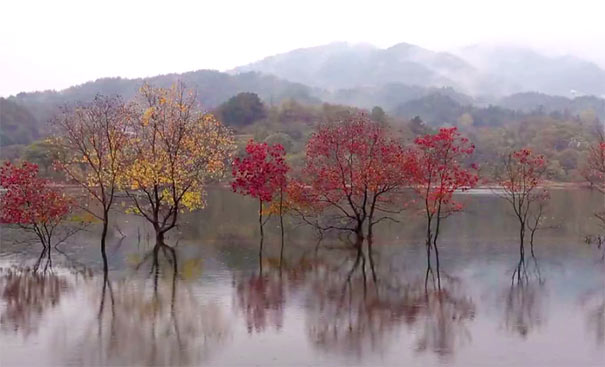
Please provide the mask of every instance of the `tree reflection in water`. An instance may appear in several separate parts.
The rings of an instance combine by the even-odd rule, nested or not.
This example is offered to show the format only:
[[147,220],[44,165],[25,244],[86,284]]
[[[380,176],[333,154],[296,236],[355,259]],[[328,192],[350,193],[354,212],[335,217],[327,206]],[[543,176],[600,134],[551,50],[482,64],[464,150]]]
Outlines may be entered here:
[[[81,363],[87,365],[186,365],[198,364],[206,359],[228,336],[230,331],[229,324],[219,305],[214,303],[202,304],[185,284],[181,284],[178,275],[172,271],[164,273],[159,270],[160,262],[157,258],[153,258],[153,277],[149,279],[137,279],[107,283],[104,276],[103,285],[97,285],[90,300],[100,303],[96,335],[89,335],[86,346],[78,349]],[[111,292],[109,308],[105,302],[107,292]],[[157,256],[158,252],[154,251],[152,256]]]
[[38,272],[32,269],[4,268],[0,270],[0,287],[2,300],[4,304],[3,311],[0,315],[0,325],[3,330],[12,330],[26,337],[37,331],[44,314],[58,305],[65,294],[72,290],[73,284],[70,283],[65,275],[59,275],[53,272]]
[[597,345],[605,344],[605,286],[601,289],[588,292],[580,297],[580,303],[583,309],[587,311],[586,318],[586,324],[589,334],[594,335]]
[[545,286],[542,282],[532,283],[522,283],[513,283],[504,296],[504,324],[507,330],[524,338],[528,336],[534,329],[541,327],[546,320],[545,317],[544,307],[546,294]]
[[451,285],[450,288],[444,288],[440,291],[429,292],[424,298],[424,302],[422,303],[423,317],[421,322],[423,331],[417,345],[419,351],[424,351],[429,350],[437,354],[441,357],[447,358],[453,354],[456,347],[470,341],[471,337],[470,333],[466,326],[467,322],[474,319],[476,310],[473,301],[469,298],[464,296],[456,285]]
[[244,280],[239,282],[236,286],[236,303],[237,307],[244,315],[249,333],[264,331],[268,325],[273,326],[276,330],[280,330],[283,325],[283,317],[285,301],[284,286],[283,278],[280,277],[272,272],[261,275],[255,274]]
[[[324,260],[316,258],[312,260],[305,259],[283,271],[284,278],[269,273],[262,277],[255,275],[237,284],[236,291],[239,309],[243,311],[249,331],[262,332],[269,323],[279,330],[282,323],[286,287],[291,295],[297,292],[303,295],[306,304],[308,336],[314,346],[322,350],[360,357],[368,352],[382,351],[393,341],[398,339],[394,334],[404,328],[412,330],[417,337],[414,348],[419,352],[430,351],[444,358],[452,355],[457,347],[470,339],[467,323],[473,320],[475,315],[475,303],[465,295],[462,285],[450,277],[444,283],[441,290],[426,291],[422,280],[411,282],[400,281],[394,273],[388,278],[383,270],[380,282],[369,281],[360,271],[330,264]],[[360,266],[360,262],[353,260],[354,267]]]
[[439,290],[425,291],[423,282],[419,281],[407,285],[396,291],[381,289],[364,294],[362,285],[357,282],[351,284],[344,297],[338,296],[335,290],[316,286],[309,302],[310,321],[308,327],[309,335],[316,346],[328,350],[338,350],[345,353],[355,353],[360,356],[367,351],[380,351],[392,340],[391,336],[400,328],[405,327],[413,331],[417,336],[415,343],[417,352],[430,351],[444,358],[452,354],[459,343],[469,339],[470,335],[465,324],[474,318],[475,306],[471,300],[457,293],[459,289],[447,286]]

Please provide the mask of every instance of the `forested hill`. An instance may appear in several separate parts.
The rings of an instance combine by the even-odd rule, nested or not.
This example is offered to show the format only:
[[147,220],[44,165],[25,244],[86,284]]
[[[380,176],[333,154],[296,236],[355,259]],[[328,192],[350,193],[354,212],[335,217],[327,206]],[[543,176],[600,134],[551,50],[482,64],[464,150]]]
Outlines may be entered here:
[[[440,126],[457,126],[477,144],[477,157],[484,162],[495,162],[504,150],[528,146],[545,153],[551,162],[552,178],[563,180],[578,179],[582,154],[605,119],[605,99],[594,96],[565,97],[536,92],[524,92],[499,97],[466,94],[448,84],[463,75],[473,75],[477,68],[453,54],[434,53],[403,43],[383,52],[363,46],[351,49],[347,46],[319,48],[316,66],[307,50],[297,51],[284,58],[280,56],[271,62],[277,75],[265,74],[244,66],[237,74],[206,70],[136,79],[103,78],[59,91],[23,93],[0,100],[0,159],[29,159],[48,166],[48,148],[42,139],[50,133],[48,122],[61,105],[89,101],[97,94],[120,95],[127,100],[135,95],[144,82],[165,88],[179,81],[195,91],[202,107],[217,114],[220,119],[235,129],[242,140],[250,138],[283,143],[288,149],[290,159],[300,159],[306,140],[316,124],[348,111],[364,108],[375,120],[388,123],[405,139],[429,132]],[[359,69],[347,67],[342,70],[334,60],[347,64],[347,55],[353,57],[359,53],[366,56],[359,61],[369,62],[376,57],[387,57],[393,70],[400,76],[391,80],[388,73],[380,76],[381,83],[357,81]],[[425,70],[433,70],[430,84],[414,79],[431,74]],[[331,63],[333,67],[319,72],[314,68]],[[322,73],[327,73],[325,84],[317,82]],[[346,75],[350,75],[352,83],[342,82]],[[425,71],[418,69],[418,65],[424,65]],[[445,68],[451,72],[437,73]],[[538,59],[529,57],[536,64]],[[287,67],[294,68],[286,73]],[[410,79],[403,78],[410,73]]]
[[424,87],[395,83],[376,86],[331,90],[311,87],[257,72],[247,72],[234,75],[210,70],[202,70],[180,74],[171,74],[142,79],[104,78],[89,82],[60,91],[51,91],[24,93],[4,99],[0,113],[0,146],[30,143],[48,132],[48,121],[62,104],[89,101],[97,94],[113,95],[118,94],[127,99],[132,97],[144,82],[166,87],[179,80],[197,92],[198,99],[204,108],[212,110],[239,93],[246,92],[255,93],[266,106],[277,105],[287,100],[294,100],[301,104],[314,105],[324,102],[367,109],[379,106],[389,114],[410,119],[418,115],[427,123],[436,126],[457,121],[461,115],[469,113],[480,118],[475,120],[481,125],[501,124],[521,113],[558,114],[568,116],[590,115],[605,121],[605,99],[589,96],[570,98],[533,92],[516,94],[497,99],[474,98],[449,87]]
[[0,98],[0,146],[20,144],[27,144],[39,138],[40,134],[40,127],[37,120],[27,108],[10,100]]
[[449,53],[435,52],[408,43],[400,43],[386,49],[380,49],[370,45],[353,45],[346,43],[334,43],[322,46],[300,49],[269,57],[254,63],[236,68],[234,72],[257,71],[273,74],[285,79],[319,87],[331,89],[356,88],[362,86],[378,86],[389,83],[399,83],[424,87],[443,86],[455,86],[459,87],[463,85],[461,78],[475,75],[478,71],[462,59]]
[[527,48],[477,45],[457,50],[453,53],[432,51],[412,44],[400,43],[384,49],[369,45],[340,43],[300,49],[273,56],[236,68],[233,72],[256,71],[272,74],[284,79],[333,90],[366,87],[378,87],[391,83],[399,83],[427,88],[452,87],[461,92],[475,96],[493,96],[499,98],[511,94],[533,91],[570,97],[581,95],[605,96],[605,70],[592,62],[571,56],[548,56]]
[[282,80],[274,76],[252,72],[232,75],[211,70],[201,70],[179,74],[169,74],[146,78],[131,79],[123,78],[105,78],[75,86],[59,91],[48,91],[29,93],[21,93],[7,99],[25,108],[35,117],[39,124],[45,124],[55,112],[57,107],[66,103],[90,101],[96,94],[113,95],[120,95],[126,99],[133,97],[144,82],[161,87],[167,87],[178,81],[184,82],[187,87],[195,89],[198,99],[204,108],[212,109],[232,96],[242,92],[253,92],[269,103],[278,103],[285,99],[295,99],[303,103],[319,103],[319,100],[313,97],[310,88],[303,85]]
[[600,120],[605,122],[605,99],[589,96],[577,97],[573,99],[559,96],[551,96],[539,93],[522,93],[511,95],[499,100],[494,104],[486,104],[477,102],[471,103],[462,99],[456,94],[444,90],[431,93],[419,98],[408,100],[397,105],[391,111],[394,115],[411,119],[415,116],[421,116],[424,121],[434,126],[453,123],[459,120],[461,116],[466,115],[472,116],[475,126],[501,126],[518,118],[529,115],[545,115],[562,118],[580,118],[586,121]]

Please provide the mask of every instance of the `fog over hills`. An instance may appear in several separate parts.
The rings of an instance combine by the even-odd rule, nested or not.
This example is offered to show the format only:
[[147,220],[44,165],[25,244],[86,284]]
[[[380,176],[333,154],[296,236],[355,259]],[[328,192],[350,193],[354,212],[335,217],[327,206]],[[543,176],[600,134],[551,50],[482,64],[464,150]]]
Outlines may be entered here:
[[504,95],[522,92],[535,92],[572,97],[580,95],[588,95],[605,96],[605,71],[596,64],[570,55],[553,57],[546,56],[527,48],[503,46],[490,46],[476,45],[457,50],[456,54],[474,66],[483,73],[486,78],[480,88],[482,92]]
[[256,71],[272,74],[285,79],[313,86],[335,90],[359,87],[380,86],[385,84],[396,83],[425,87],[461,86],[460,76],[474,75],[478,72],[469,64],[462,59],[452,54],[432,51],[406,43],[400,43],[386,49],[382,49],[366,44],[354,45],[340,42],[316,47],[300,49],[266,58],[260,61],[233,69],[233,73]]
[[388,83],[398,83],[422,87],[452,87],[459,91],[475,96],[501,97],[510,94],[524,92],[535,92],[572,97],[579,95],[605,96],[605,71],[594,63],[571,56],[549,57],[527,48],[476,45],[457,50],[453,53],[437,52],[406,43],[400,43],[384,49],[365,44],[332,43],[327,45],[300,49],[268,57],[256,62],[233,69],[232,73],[255,71],[272,74],[284,79],[330,90],[381,86]]
[[[528,49],[474,46],[457,50],[453,53],[435,52],[410,44],[400,43],[385,49],[363,44],[334,43],[322,46],[294,50],[234,69],[227,73],[211,70],[199,70],[185,73],[160,75],[147,78],[103,78],[59,91],[20,93],[2,101],[0,137],[0,146],[28,143],[48,133],[48,121],[61,105],[90,101],[96,94],[121,95],[126,99],[131,98],[145,81],[164,88],[180,80],[195,90],[202,108],[212,110],[240,92],[255,92],[266,106],[277,105],[286,100],[294,100],[302,104],[317,105],[325,102],[368,109],[379,106],[389,114],[409,119],[417,115],[434,125],[451,122],[467,112],[475,115],[478,125],[500,123],[515,117],[515,112],[544,114],[557,113],[568,116],[576,116],[583,113],[605,120],[605,99],[599,96],[605,95],[605,72],[594,64],[574,57],[548,57]],[[485,118],[481,114],[485,108],[489,112]]]

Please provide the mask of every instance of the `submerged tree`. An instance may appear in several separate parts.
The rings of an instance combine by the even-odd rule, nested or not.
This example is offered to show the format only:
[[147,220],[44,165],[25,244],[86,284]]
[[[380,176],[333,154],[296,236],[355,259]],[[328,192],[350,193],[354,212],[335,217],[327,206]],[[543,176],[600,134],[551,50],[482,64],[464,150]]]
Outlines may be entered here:
[[365,273],[365,256],[363,250],[363,243],[367,238],[370,264],[375,278],[372,248],[373,226],[388,218],[401,207],[399,190],[407,184],[409,156],[398,143],[388,137],[387,130],[364,114],[349,115],[342,120],[322,126],[312,135],[307,145],[306,162],[301,179],[292,185],[293,198],[298,201],[297,205],[303,208],[313,208],[314,213],[321,210],[324,217],[324,224],[316,224],[323,230],[336,230],[343,231],[353,236],[352,244],[357,251],[355,265],[362,264],[362,269]]
[[466,138],[462,137],[455,127],[440,129],[438,133],[417,138],[415,142],[417,153],[415,169],[415,188],[422,200],[426,217],[426,241],[427,267],[425,279],[425,288],[428,281],[429,274],[432,274],[431,255],[433,248],[435,253],[438,287],[441,287],[439,254],[438,245],[438,239],[440,232],[441,221],[456,212],[461,211],[463,207],[461,203],[453,198],[454,192],[467,190],[475,186],[478,181],[475,164],[468,168],[464,168],[464,162],[474,151],[474,145]]
[[[591,187],[596,188],[601,194],[605,195],[605,136],[602,132],[599,136],[599,141],[591,146],[588,151],[585,164],[583,171],[585,179],[591,184]],[[605,210],[595,213],[595,215],[605,226]]]
[[174,256],[174,250],[165,244],[165,235],[178,224],[179,214],[186,210],[194,210],[204,207],[204,194],[205,186],[210,180],[220,178],[223,174],[233,149],[233,139],[230,130],[224,127],[212,114],[200,112],[196,108],[196,96],[179,84],[168,89],[156,88],[146,85],[141,88],[139,98],[132,106],[128,127],[129,136],[128,145],[124,150],[126,157],[126,165],[120,175],[121,184],[132,203],[132,212],[143,217],[152,224],[157,242],[153,252],[170,250]]
[[259,223],[260,235],[259,258],[260,263],[262,264],[262,259],[264,236],[264,232],[263,227],[266,221],[263,218],[263,203],[271,203],[277,193],[279,204],[278,208],[280,217],[281,235],[280,268],[283,258],[284,239],[283,226],[283,211],[284,193],[286,186],[286,175],[289,169],[288,165],[285,161],[285,150],[281,144],[269,145],[266,143],[260,143],[250,140],[246,147],[246,155],[242,158],[235,158],[233,162],[233,176],[232,189],[236,192],[258,199],[259,203]]
[[5,190],[0,199],[0,223],[14,224],[25,230],[35,234],[43,246],[43,252],[40,259],[46,254],[49,260],[51,247],[57,245],[66,239],[71,232],[63,233],[63,237],[57,240],[57,230],[70,213],[73,203],[71,199],[51,185],[49,181],[39,177],[37,165],[25,162],[19,167],[7,162],[0,168],[0,186]]
[[599,139],[595,144],[591,145],[586,156],[586,160],[583,169],[583,174],[585,178],[591,185],[593,187],[605,194],[605,135],[599,133]]
[[539,188],[543,183],[546,170],[546,161],[544,156],[533,153],[530,149],[525,148],[511,153],[505,158],[503,166],[497,174],[498,183],[501,189],[499,196],[506,200],[512,207],[515,215],[519,222],[519,246],[520,257],[519,262],[513,274],[513,280],[516,274],[518,282],[526,275],[525,258],[525,244],[527,229],[530,229],[532,244],[535,230],[539,225],[544,203],[549,199],[548,190]]
[[56,166],[65,173],[69,181],[75,183],[85,190],[89,197],[100,204],[100,212],[87,205],[82,208],[102,221],[101,250],[105,273],[108,269],[106,250],[106,239],[108,231],[110,210],[114,204],[118,188],[118,178],[125,168],[124,161],[124,152],[127,141],[127,126],[126,122],[128,115],[126,106],[119,97],[112,97],[96,96],[92,103],[79,105],[73,108],[65,107],[53,121],[58,131],[58,136],[54,141],[60,148]]

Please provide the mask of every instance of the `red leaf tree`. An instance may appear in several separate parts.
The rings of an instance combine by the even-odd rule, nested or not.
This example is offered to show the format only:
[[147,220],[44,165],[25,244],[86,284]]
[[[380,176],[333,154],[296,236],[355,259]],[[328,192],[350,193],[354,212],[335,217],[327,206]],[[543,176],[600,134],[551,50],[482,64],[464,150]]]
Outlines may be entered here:
[[363,243],[367,238],[370,267],[374,270],[372,254],[372,238],[374,225],[390,217],[394,205],[399,198],[397,193],[407,182],[407,161],[409,156],[398,143],[388,137],[385,128],[374,122],[364,114],[356,114],[339,121],[321,126],[311,137],[307,145],[306,161],[301,180],[290,185],[293,200],[298,200],[296,206],[308,211],[316,213],[322,212],[323,223],[313,222],[320,230],[338,230],[348,232],[354,237],[351,245],[358,250],[353,270],[361,263],[365,270],[365,255],[363,251]]
[[516,274],[518,282],[527,274],[525,266],[525,240],[528,228],[531,232],[532,254],[533,256],[533,236],[542,216],[544,206],[549,197],[548,191],[540,188],[545,178],[547,162],[543,155],[536,154],[526,147],[517,151],[512,152],[505,157],[503,166],[496,175],[501,190],[498,194],[510,204],[519,222],[520,259],[517,267],[513,275],[513,280]]
[[[233,162],[233,180],[232,185],[233,191],[248,196],[258,199],[259,203],[259,219],[260,237],[259,260],[262,267],[262,256],[264,237],[263,227],[266,220],[263,222],[263,204],[272,202],[275,196],[279,192],[279,199],[281,204],[283,201],[283,195],[286,185],[287,180],[286,175],[289,169],[285,159],[285,148],[280,144],[271,145],[250,140],[246,147],[246,153],[244,157],[240,158],[235,158]],[[282,235],[282,254],[283,252],[283,233]],[[282,211],[280,206],[280,220]]]
[[457,191],[463,191],[471,188],[477,184],[478,178],[475,164],[465,168],[464,162],[474,151],[474,145],[466,138],[461,136],[456,127],[451,128],[442,128],[435,134],[416,138],[415,143],[417,150],[415,167],[413,172],[416,190],[422,200],[426,217],[426,238],[427,268],[425,280],[425,287],[430,273],[432,274],[431,257],[432,249],[435,250],[436,267],[438,284],[440,289],[440,268],[439,255],[437,243],[442,220],[452,214],[462,210],[463,206],[461,202],[455,200],[453,195]]
[[0,169],[0,186],[6,190],[2,195],[0,202],[0,223],[14,224],[36,235],[43,246],[45,252],[50,253],[51,245],[58,245],[54,241],[54,236],[60,224],[66,219],[72,207],[72,201],[57,189],[51,186],[49,181],[38,176],[38,166],[32,163],[24,162],[20,167],[7,162]]

